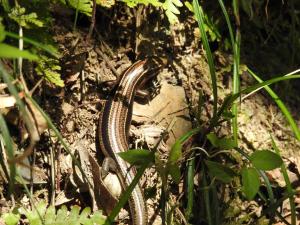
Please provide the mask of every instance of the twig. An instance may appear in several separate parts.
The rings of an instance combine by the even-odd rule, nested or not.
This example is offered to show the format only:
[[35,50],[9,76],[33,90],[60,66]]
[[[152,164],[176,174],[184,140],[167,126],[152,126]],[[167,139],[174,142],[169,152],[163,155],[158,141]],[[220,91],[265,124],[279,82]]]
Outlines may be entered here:
[[91,23],[89,28],[89,32],[87,38],[88,41],[91,37],[95,26],[96,20],[96,15],[95,17],[96,13],[96,0],[93,0],[93,4],[92,17]]
[[141,5],[139,5],[136,11],[136,29],[135,40],[136,38],[135,43],[135,51],[136,59],[139,54],[138,48],[139,48],[141,41],[141,36],[140,38],[141,32],[141,26],[142,14],[144,7]]
[[[24,88],[26,93],[28,93],[28,88],[26,84],[25,80],[23,76],[22,69],[23,61],[22,57],[19,57],[18,59],[18,63],[19,77]],[[19,28],[19,50],[21,50],[22,51],[24,46],[23,37],[23,30],[21,26]]]
[[[50,149],[50,153],[51,169],[51,205],[55,206],[55,168],[54,151],[52,146]],[[49,137],[51,137],[49,130],[48,128]]]
[[43,76],[35,85],[30,91],[29,94],[31,97],[35,91],[40,84],[41,84],[44,79]]
[[114,55],[113,51],[106,42],[105,42],[103,37],[99,32],[97,28],[95,28],[95,32],[98,38],[103,46],[107,51],[107,53],[111,56],[109,57],[113,57]]
[[112,71],[117,78],[121,76],[120,75],[114,67],[110,62],[108,57],[107,57],[105,53],[104,53],[98,48],[95,49],[96,53],[97,53],[101,56],[107,65]]

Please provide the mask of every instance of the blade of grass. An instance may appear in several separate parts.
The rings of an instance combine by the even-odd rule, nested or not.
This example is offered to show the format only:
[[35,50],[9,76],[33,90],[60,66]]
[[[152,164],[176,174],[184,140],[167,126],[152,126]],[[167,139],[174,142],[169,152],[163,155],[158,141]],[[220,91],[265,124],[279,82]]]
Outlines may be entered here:
[[[213,225],[212,218],[211,208],[210,201],[210,188],[206,188],[208,184],[207,181],[207,179],[205,175],[207,173],[203,173],[202,185],[203,189],[204,200],[206,215],[207,222],[209,225]],[[204,166],[203,169],[204,171]]]
[[[58,53],[54,49],[49,47],[49,46],[41,44],[40,43],[29,38],[23,37],[21,38],[26,42],[35,46],[38,48],[39,48],[47,52],[51,55],[55,57],[56,58],[58,58],[59,57]],[[10,36],[8,37],[14,38],[19,40],[21,37],[19,35],[6,31],[5,30],[5,35]]]
[[[165,225],[166,223],[166,219],[167,215],[166,217],[167,212],[166,201],[167,201],[166,198],[167,192],[166,187],[167,183],[166,185],[162,185],[161,190],[161,194],[159,202],[160,202],[159,206],[161,209],[161,213],[162,225]],[[164,183],[166,183],[165,181]]]
[[[222,105],[219,109],[217,116],[217,118],[221,118],[220,117],[226,109],[228,109],[230,106],[240,95],[249,93],[255,90],[265,86],[270,85],[277,82],[292,79],[299,79],[300,77],[300,75],[297,74],[297,75],[286,76],[282,77],[277,77],[254,85],[249,87],[242,90],[238,93],[233,95],[229,95],[224,101]],[[210,125],[210,130],[211,128],[211,127],[215,126],[216,123],[217,121],[213,121]]]
[[[256,170],[258,171],[260,175],[263,179],[266,185],[267,191],[270,199],[270,203],[273,204],[275,203],[275,200],[273,191],[270,183],[269,180],[264,171],[260,170]],[[235,148],[236,152],[237,151],[242,155],[250,162],[250,158],[248,154],[241,149],[239,148]],[[264,197],[263,200],[267,202],[267,199]],[[260,195],[262,195],[263,196],[262,192]],[[260,194],[260,191],[259,192]]]
[[214,119],[217,115],[217,105],[218,97],[217,84],[217,80],[215,70],[215,66],[214,64],[212,55],[207,36],[205,30],[204,18],[204,14],[201,6],[199,5],[198,0],[193,0],[193,4],[194,14],[198,24],[201,35],[202,42],[205,49],[209,67],[212,85],[213,93],[213,117]]
[[243,94],[247,94],[260,88],[277,82],[285,80],[294,79],[299,79],[300,77],[299,73],[295,75],[293,75],[281,77],[277,77],[254,85],[244,89],[238,93],[233,95],[233,94],[230,95],[225,98],[223,103],[219,109],[216,117],[212,119],[209,125],[209,126],[205,132],[206,134],[208,133],[217,125],[219,120],[223,114],[226,110],[227,109],[229,109],[233,102]]
[[42,215],[41,215],[40,211],[36,205],[31,193],[28,188],[25,181],[24,181],[23,177],[18,174],[18,171],[17,173],[18,179],[21,183],[23,185],[24,189],[28,196],[30,200],[32,206],[35,210],[37,213],[41,223],[43,224],[41,225],[45,225],[45,222]]
[[222,224],[220,220],[220,208],[221,208],[219,203],[218,192],[216,185],[212,185],[211,190],[212,194],[211,192],[211,199],[212,197],[211,204],[211,211],[212,211],[214,215],[213,217],[214,221],[213,223],[216,225]]
[[186,215],[188,221],[191,217],[193,212],[194,196],[194,184],[195,166],[195,159],[193,156],[187,163],[187,168],[188,172],[187,177],[186,183],[187,181],[187,202]]
[[112,224],[115,218],[118,214],[120,212],[121,208],[123,208],[128,199],[129,199],[130,195],[134,189],[135,186],[137,185],[145,170],[148,166],[148,164],[144,164],[146,165],[143,165],[138,169],[136,174],[130,185],[128,187],[122,194],[119,201],[105,221],[105,225],[109,225]]
[[[4,118],[3,117],[1,113],[0,114],[0,128],[2,137],[5,144],[5,147],[8,158],[11,162],[12,160],[13,162],[14,154],[13,142]],[[9,168],[10,172],[9,179],[9,190],[10,194],[13,194],[14,186],[16,175],[16,168],[15,163],[9,163]]]
[[19,96],[18,91],[16,87],[12,82],[11,76],[10,76],[4,68],[1,62],[0,65],[0,75],[5,83],[6,83],[9,91],[15,98],[16,99],[16,103],[18,106],[23,119],[24,119],[26,125],[29,130],[30,130],[34,129],[31,127],[33,126],[31,122],[25,109],[25,105],[24,104]]
[[79,10],[79,1],[81,0],[77,0],[77,4],[76,8],[75,17],[73,25],[73,31],[76,31],[77,22],[78,18]]
[[[4,154],[3,154],[5,150],[4,141],[2,135],[0,135],[0,166],[1,166],[4,173],[3,175],[5,176],[3,180],[4,180],[5,183],[8,179],[9,180],[10,175],[9,174],[8,168],[6,167],[5,156]],[[5,179],[6,177],[7,179],[7,180]],[[0,129],[1,131],[1,127]]]
[[229,32],[229,37],[230,35],[231,44],[234,52],[235,39],[234,38],[232,26],[230,21],[229,16],[226,9],[224,4],[222,0],[218,0],[223,13],[226,21]]
[[[296,217],[296,211],[294,195],[293,189],[291,185],[291,184],[287,171],[285,164],[283,163],[281,167],[281,171],[285,181],[287,190],[289,197],[290,206],[291,210],[291,223],[292,225],[296,225],[297,222]],[[273,149],[277,152],[276,153],[279,155],[280,155],[280,151],[275,142],[272,136],[271,137]]]
[[60,142],[63,146],[67,153],[71,155],[72,160],[74,163],[79,169],[82,174],[83,178],[85,179],[87,183],[90,187],[91,188],[92,186],[90,182],[82,168],[79,161],[76,158],[72,153],[69,147],[65,141],[60,133],[52,122],[48,115],[46,114],[33,98],[27,94],[26,95],[26,96],[38,110],[42,115],[47,122],[48,125],[50,129],[52,129],[54,133]]
[[[300,141],[300,131],[296,123],[291,114],[285,105],[281,100],[279,97],[270,87],[266,86],[263,88],[266,90],[276,103],[282,112],[286,119],[290,125],[292,130],[293,131],[296,138]],[[262,83],[263,81],[261,78],[252,71],[249,68],[248,71],[259,83]]]
[[[239,30],[237,29],[236,33],[236,37],[234,38],[232,26],[230,21],[229,16],[222,0],[218,0],[223,13],[226,21],[229,32],[234,57],[233,72],[233,89],[232,93],[235,94],[239,92],[240,88],[239,65],[240,63],[240,46],[241,38]],[[234,101],[232,108],[232,115],[233,113],[234,117],[232,120],[232,124],[233,136],[235,143],[238,144],[238,122],[237,118],[238,112],[238,103]]]
[[[233,89],[232,93],[235,94],[237,94],[240,90],[240,79],[239,74],[240,54],[240,44],[241,40],[240,33],[237,29],[235,42],[233,47],[234,49],[234,56],[233,75]],[[233,104],[232,111],[232,113],[234,116],[232,120],[233,135],[233,139],[234,139],[236,145],[238,145],[238,103],[236,100]]]

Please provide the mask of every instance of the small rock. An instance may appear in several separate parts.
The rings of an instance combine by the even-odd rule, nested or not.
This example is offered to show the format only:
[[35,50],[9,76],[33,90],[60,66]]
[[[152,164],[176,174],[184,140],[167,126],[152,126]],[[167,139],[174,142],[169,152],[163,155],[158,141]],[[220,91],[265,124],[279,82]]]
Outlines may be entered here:
[[75,124],[74,120],[71,120],[67,122],[66,127],[66,128],[69,133],[74,132],[75,128]]
[[64,102],[62,105],[62,110],[64,115],[67,115],[73,111],[74,107],[68,103]]

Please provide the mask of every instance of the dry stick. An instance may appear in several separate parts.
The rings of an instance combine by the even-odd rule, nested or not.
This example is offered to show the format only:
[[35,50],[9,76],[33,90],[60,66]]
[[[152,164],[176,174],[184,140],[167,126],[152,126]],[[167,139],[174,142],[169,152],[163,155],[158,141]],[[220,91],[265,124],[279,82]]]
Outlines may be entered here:
[[[26,83],[22,72],[22,68],[23,62],[22,57],[19,57],[18,59],[18,63],[19,77],[24,88],[26,93],[28,93],[28,88]],[[19,37],[20,35],[19,42],[19,50],[21,50],[22,51],[24,46],[23,37],[23,30],[21,26],[19,28]]]
[[[32,168],[35,162],[35,154],[34,147],[39,138],[36,131],[36,127],[32,126],[29,127],[27,127],[30,133],[30,143],[28,147],[26,149],[24,153],[24,155],[28,154],[29,156],[33,151],[33,157]],[[24,86],[25,93],[29,93],[28,88],[23,75],[22,70],[23,62],[22,57],[19,57],[18,60],[19,77],[21,81],[23,88]],[[24,46],[23,35],[23,30],[21,26],[19,26],[19,37],[20,35],[19,42],[19,48],[22,52]],[[34,170],[30,169],[30,193],[33,194],[33,171]],[[25,105],[25,109],[28,113],[28,109]],[[32,120],[32,118],[33,117],[29,116],[29,119]],[[20,161],[26,157],[22,157]]]
[[93,0],[93,4],[92,17],[91,23],[89,28],[89,32],[87,38],[88,41],[91,37],[95,26],[96,19],[95,14],[96,16],[96,0]]
[[96,53],[97,53],[101,56],[107,65],[112,71],[117,78],[121,77],[120,76],[120,75],[114,67],[110,62],[108,57],[98,48],[95,49]]
[[35,91],[42,82],[44,80],[43,76],[35,85],[29,92],[30,96],[32,96]]
[[[53,147],[50,147],[50,153],[51,169],[51,205],[55,206],[55,164],[54,155],[54,151]],[[48,128],[49,136],[50,138],[51,136]]]
[[[58,193],[61,191],[60,186],[61,174],[61,170],[59,169],[56,170],[57,176],[55,176],[56,178],[56,189]],[[57,153],[56,157],[55,157],[57,160],[57,168],[60,168],[60,159],[61,153],[61,149],[59,146]],[[57,147],[57,142],[55,144]]]
[[104,39],[97,29],[98,28],[95,28],[95,32],[97,36],[100,40],[101,43],[103,47],[105,47],[106,52],[113,58],[114,56],[113,50],[110,48],[108,44],[107,45],[105,41],[104,40]]
[[[20,58],[19,56],[18,61],[19,77],[22,85],[25,90],[25,93],[29,93],[29,91],[22,72],[23,61],[21,56]],[[27,128],[31,133],[32,136],[31,141],[37,140],[38,141],[39,139],[39,135],[37,138],[36,133],[37,132],[34,132],[34,136],[32,131],[36,131],[36,127],[32,126],[30,123],[26,123],[26,124],[28,127]],[[23,35],[23,30],[21,26],[19,28],[19,37],[20,35],[19,44],[19,50],[21,50],[22,51],[24,46]],[[27,107],[25,107],[26,111],[28,111]],[[29,116],[29,119],[32,119],[32,117]],[[25,114],[24,116],[26,116]],[[32,122],[31,120],[30,122]]]
[[140,30],[141,28],[142,12],[144,8],[142,5],[139,5],[136,11],[136,33],[135,38],[136,36],[135,40],[136,38],[135,47],[135,53],[136,57],[139,55],[138,48],[141,42],[141,36],[140,38],[141,33]]

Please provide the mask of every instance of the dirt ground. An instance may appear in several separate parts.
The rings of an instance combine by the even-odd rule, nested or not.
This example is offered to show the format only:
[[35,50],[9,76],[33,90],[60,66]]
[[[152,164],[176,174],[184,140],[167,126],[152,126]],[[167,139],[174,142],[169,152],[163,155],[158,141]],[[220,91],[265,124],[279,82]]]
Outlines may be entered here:
[[[158,13],[150,8],[131,9],[127,8],[117,8],[110,10],[98,9],[94,35],[90,40],[86,40],[88,29],[88,21],[79,23],[75,32],[71,30],[73,21],[69,17],[56,14],[52,31],[62,56],[62,77],[65,82],[65,88],[56,88],[44,82],[38,97],[42,107],[49,115],[80,162],[93,187],[97,187],[97,180],[102,159],[97,140],[97,130],[99,115],[104,102],[111,92],[106,81],[116,80],[135,60],[146,58],[154,58],[161,67],[158,77],[147,86],[151,94],[145,104],[134,102],[133,119],[130,129],[130,148],[153,148],[165,131],[169,129],[169,135],[161,143],[158,150],[162,158],[166,158],[174,141],[195,126],[195,113],[199,99],[199,91],[204,95],[204,107],[201,118],[205,124],[211,117],[212,107],[212,93],[209,70],[201,43],[197,34],[196,24],[190,15],[185,17],[184,23],[169,26],[166,18],[155,20]],[[300,155],[297,150],[300,146],[294,137],[284,117],[274,102],[267,93],[262,90],[249,96],[242,96],[239,107],[239,145],[249,153],[257,149],[270,149],[272,145],[270,135],[274,138],[289,169],[289,177],[297,190],[299,182]],[[41,188],[36,188],[35,197],[47,199],[47,184],[49,177],[49,163],[43,160],[51,147],[56,153],[56,168],[55,175],[56,191],[55,202],[57,206],[64,204],[79,204],[83,206],[93,206],[94,210],[102,208],[101,198],[84,182],[80,171],[74,167],[71,157],[64,152],[51,131],[45,134],[37,154],[37,165],[42,175],[35,178]],[[215,50],[214,55],[217,68],[219,103],[229,94],[232,86],[231,55]],[[158,211],[161,182],[153,167],[152,168],[147,170],[141,182],[143,189],[149,190],[153,188],[158,191],[147,200],[147,204],[150,224],[162,224]],[[259,217],[262,209],[254,202],[244,202],[240,209],[235,208],[242,203],[240,197],[235,194],[235,199],[223,198],[227,208],[225,214],[229,224],[241,224],[246,215],[251,213]],[[275,170],[268,173],[274,187],[283,187],[285,183],[279,170]],[[256,82],[244,71],[241,76],[242,88]],[[174,205],[182,193],[182,183],[170,197]],[[297,106],[291,106],[290,109],[299,126],[300,120]],[[120,216],[122,223],[128,223],[128,213],[125,209]],[[230,127],[228,123],[221,129],[220,134],[230,134]],[[121,189],[117,182],[110,185],[116,187],[116,197],[120,194]],[[289,215],[289,206],[286,202],[282,215]],[[117,179],[113,174],[110,179]],[[180,218],[180,211],[175,214]]]

